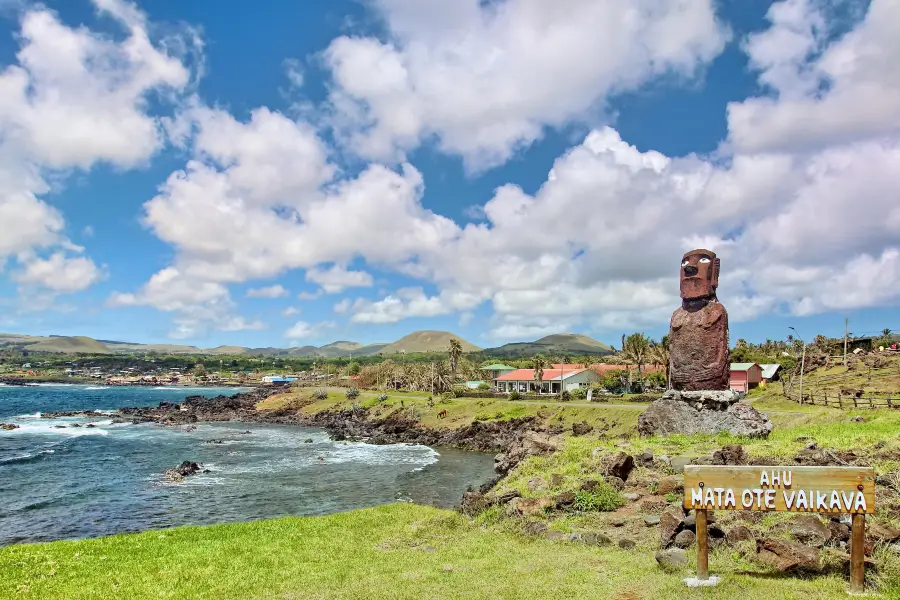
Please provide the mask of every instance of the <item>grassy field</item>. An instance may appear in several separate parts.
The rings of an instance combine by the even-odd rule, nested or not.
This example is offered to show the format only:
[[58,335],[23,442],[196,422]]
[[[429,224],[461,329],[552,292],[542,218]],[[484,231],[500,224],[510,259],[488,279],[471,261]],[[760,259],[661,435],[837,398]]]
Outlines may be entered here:
[[[646,526],[644,518],[680,501],[680,495],[657,496],[656,485],[674,470],[637,467],[627,481],[628,491],[641,490],[642,501],[627,503],[605,483],[598,510],[554,511],[528,517],[510,517],[505,506],[494,506],[470,518],[454,512],[402,503],[321,517],[292,518],[205,527],[188,527],[74,542],[13,546],[0,549],[0,598],[81,599],[121,598],[274,599],[477,599],[610,598],[616,600],[845,598],[848,581],[840,569],[840,549],[823,549],[824,575],[778,574],[754,561],[753,542],[719,548],[711,554],[710,571],[724,579],[716,589],[688,589],[682,581],[694,569],[694,549],[689,551],[691,563],[684,572],[662,572],[653,558],[659,544],[659,528]],[[581,490],[585,480],[599,478],[601,456],[621,450],[634,454],[650,449],[656,456],[703,455],[730,443],[741,443],[751,456],[790,459],[812,441],[833,451],[852,450],[900,488],[900,411],[872,410],[849,411],[798,405],[780,397],[780,386],[754,391],[749,400],[772,419],[776,429],[767,440],[736,439],[726,435],[641,438],[633,434],[642,405],[511,402],[500,399],[455,399],[430,403],[426,394],[391,392],[383,403],[376,393],[364,392],[354,402],[370,408],[370,416],[383,416],[402,408],[407,415],[430,427],[460,427],[478,419],[489,420],[535,415],[548,423],[567,425],[584,420],[598,428],[590,436],[566,437],[556,454],[528,458],[499,483],[494,494],[516,489],[524,498],[551,497],[562,492]],[[874,554],[878,569],[869,569],[867,582],[875,597],[900,599],[900,553],[881,545]],[[330,389],[328,399],[313,401],[310,390],[296,390],[268,398],[259,407],[265,410],[292,408],[308,413],[352,406],[342,389]],[[558,541],[524,532],[536,523],[554,532],[603,532],[618,541],[626,537],[637,545],[633,550]],[[748,525],[758,535],[788,536],[792,514],[766,514]],[[881,487],[876,521],[900,527],[900,494]],[[739,512],[717,512],[717,523],[727,528],[743,520]],[[437,419],[438,411],[447,409],[448,418]]]
[[[347,400],[344,389],[329,387],[327,400],[311,401],[313,390],[306,388],[269,397],[257,405],[260,410],[273,410],[280,409],[295,403],[301,412],[311,414],[328,409],[349,409],[355,402],[369,409],[372,418],[383,417],[400,408],[405,409],[407,418],[415,418],[421,425],[432,428],[456,428],[470,423],[476,418],[483,421],[502,420],[527,416],[537,416],[548,423],[568,427],[577,422],[587,422],[595,427],[604,429],[609,435],[624,434],[635,430],[640,412],[648,405],[637,403],[614,404],[569,402],[561,403],[549,398],[546,402],[532,401],[520,401],[512,402],[504,399],[482,398],[457,398],[446,400],[436,398],[429,407],[428,394],[390,391],[385,402],[378,401],[379,392],[362,391],[355,401]],[[443,410],[447,411],[446,418],[439,418],[438,413]]]
[[657,567],[652,554],[536,540],[480,527],[453,512],[405,504],[398,504],[323,517],[289,518],[242,524],[182,528],[82,541],[8,547],[0,550],[0,597],[78,600],[115,598],[198,599],[475,599],[609,598],[618,600],[705,598],[755,600],[845,598],[846,582],[838,575],[801,578],[768,574],[724,551],[712,553],[710,570],[725,577],[717,589],[688,589],[681,580],[689,573],[666,574]]

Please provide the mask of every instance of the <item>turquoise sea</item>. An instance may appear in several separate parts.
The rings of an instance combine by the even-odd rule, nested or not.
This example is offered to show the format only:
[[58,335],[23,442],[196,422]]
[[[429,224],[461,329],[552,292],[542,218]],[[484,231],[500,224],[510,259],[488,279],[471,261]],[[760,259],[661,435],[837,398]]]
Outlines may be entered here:
[[[403,500],[451,508],[469,486],[479,486],[493,475],[491,455],[405,444],[379,446],[355,442],[332,442],[324,431],[294,426],[235,423],[199,423],[195,429],[163,427],[155,424],[114,424],[106,414],[95,418],[42,418],[41,413],[88,410],[110,411],[127,406],[154,406],[163,401],[180,402],[186,395],[234,394],[235,388],[109,387],[46,384],[26,387],[0,386],[0,422],[20,425],[12,431],[0,431],[0,544],[81,538],[175,526],[243,521],[291,515],[324,514]],[[187,460],[200,463],[211,472],[189,477],[179,484],[166,481],[162,472]]]

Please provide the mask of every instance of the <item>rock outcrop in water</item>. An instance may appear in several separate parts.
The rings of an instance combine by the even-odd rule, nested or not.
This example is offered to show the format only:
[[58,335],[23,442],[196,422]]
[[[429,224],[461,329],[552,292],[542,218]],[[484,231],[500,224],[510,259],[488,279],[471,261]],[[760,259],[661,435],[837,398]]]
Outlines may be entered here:
[[167,470],[164,474],[167,479],[171,481],[178,482],[182,481],[186,477],[201,472],[201,467],[198,463],[190,461],[184,461],[178,466],[172,469]]
[[2,423],[4,424],[0,424],[0,430],[9,431],[20,428],[19,427],[19,425],[14,424],[10,424]]

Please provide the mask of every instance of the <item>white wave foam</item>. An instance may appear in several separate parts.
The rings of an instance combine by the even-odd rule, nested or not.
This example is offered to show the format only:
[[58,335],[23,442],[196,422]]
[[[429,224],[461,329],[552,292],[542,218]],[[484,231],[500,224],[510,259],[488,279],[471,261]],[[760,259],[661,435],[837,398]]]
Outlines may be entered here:
[[89,428],[85,427],[71,428],[72,427],[59,428],[51,425],[23,423],[17,428],[7,432],[3,432],[4,434],[21,435],[62,435],[70,437],[77,437],[89,435],[108,435],[109,432],[98,427]]
[[86,390],[90,390],[94,391],[99,390],[107,390],[111,388],[104,386],[89,386],[84,388]]
[[42,414],[41,412],[37,412],[33,414],[29,414],[19,415],[14,418],[16,419],[40,419]]

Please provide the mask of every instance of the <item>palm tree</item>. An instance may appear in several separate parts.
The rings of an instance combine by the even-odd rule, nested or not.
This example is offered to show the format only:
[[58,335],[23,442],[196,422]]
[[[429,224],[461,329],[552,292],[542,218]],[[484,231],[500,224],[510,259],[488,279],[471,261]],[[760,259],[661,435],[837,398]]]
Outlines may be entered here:
[[456,339],[451,339],[449,343],[449,351],[448,349],[451,377],[455,380],[456,373],[460,358],[462,357],[463,351],[460,342]]
[[544,367],[546,366],[546,362],[542,355],[536,355],[533,360],[534,372],[534,376],[535,386],[537,387],[538,391],[542,391],[542,383],[544,371]]
[[668,335],[663,335],[660,342],[651,342],[649,348],[648,357],[653,364],[663,366],[667,382],[668,381],[669,367],[669,342]]
[[642,333],[634,333],[626,338],[623,350],[626,360],[637,366],[639,380],[642,377],[642,368],[645,363],[650,347],[650,342],[646,335]]
[[882,336],[884,337],[888,337],[892,335],[892,330],[888,328],[886,328],[882,330]]

